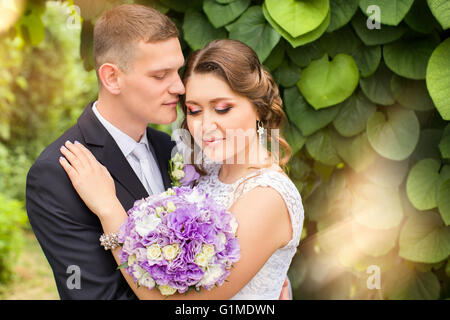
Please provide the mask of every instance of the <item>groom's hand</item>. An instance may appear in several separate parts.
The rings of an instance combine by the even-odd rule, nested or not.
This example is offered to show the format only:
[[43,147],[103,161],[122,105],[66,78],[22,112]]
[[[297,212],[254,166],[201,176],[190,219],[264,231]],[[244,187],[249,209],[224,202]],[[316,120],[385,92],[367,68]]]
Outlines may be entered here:
[[289,289],[288,280],[286,277],[285,280],[283,284],[282,290],[279,297],[279,300],[290,300]]

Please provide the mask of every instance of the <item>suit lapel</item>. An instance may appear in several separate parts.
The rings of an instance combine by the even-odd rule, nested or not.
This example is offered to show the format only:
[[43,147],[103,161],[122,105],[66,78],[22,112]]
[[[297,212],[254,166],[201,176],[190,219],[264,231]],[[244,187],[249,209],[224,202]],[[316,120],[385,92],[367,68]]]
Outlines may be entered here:
[[90,103],[78,120],[78,124],[86,142],[87,146],[99,162],[103,164],[108,170],[114,179],[124,187],[136,199],[140,199],[148,196],[148,193],[137,176],[114,140],[108,132],[103,126],[92,111],[92,107],[93,103]]
[[147,128],[147,135],[149,143],[153,146],[155,153],[157,162],[162,178],[165,189],[171,187],[171,182],[168,171],[168,160],[166,156],[165,156],[168,151],[166,146],[164,147],[161,142],[156,138],[154,134],[154,130],[150,128]]

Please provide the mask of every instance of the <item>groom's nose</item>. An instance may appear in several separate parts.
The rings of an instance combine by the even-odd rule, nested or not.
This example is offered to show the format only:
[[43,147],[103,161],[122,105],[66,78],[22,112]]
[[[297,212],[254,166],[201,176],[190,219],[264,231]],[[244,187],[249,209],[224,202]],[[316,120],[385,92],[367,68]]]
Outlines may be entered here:
[[175,95],[183,95],[185,92],[185,87],[178,73],[177,73],[175,81],[173,82],[169,88],[169,93]]

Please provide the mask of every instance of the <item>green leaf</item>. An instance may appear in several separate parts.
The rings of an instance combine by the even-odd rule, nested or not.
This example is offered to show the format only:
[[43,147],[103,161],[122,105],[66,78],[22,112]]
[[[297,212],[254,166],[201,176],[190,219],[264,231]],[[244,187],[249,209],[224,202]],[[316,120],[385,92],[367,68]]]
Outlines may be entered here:
[[345,26],[334,32],[325,34],[319,39],[321,47],[332,57],[339,53],[345,53],[350,55],[354,58],[359,70],[361,71],[361,76],[367,77],[375,72],[381,60],[381,46],[366,46],[355,34],[351,27]]
[[383,57],[386,64],[391,70],[397,74],[406,78],[418,80],[425,79],[428,60],[437,44],[436,40],[430,37],[431,38],[414,39],[413,41],[410,39],[402,39],[390,44],[386,44],[383,48]]
[[348,23],[356,12],[358,8],[359,0],[330,0],[330,4],[331,18],[330,23],[328,27],[327,32],[332,32],[342,27]]
[[425,81],[421,80],[412,80],[393,75],[391,81],[391,89],[393,96],[398,103],[404,107],[407,108],[420,111],[424,111],[433,109],[434,107],[433,103],[426,87]]
[[283,128],[283,134],[287,141],[291,149],[291,154],[294,155],[302,148],[306,141],[306,139],[296,127],[292,124],[290,124],[286,123],[286,124]]
[[26,31],[29,38],[30,43],[33,47],[38,45],[44,40],[45,36],[45,27],[39,15],[32,13],[31,13],[23,17],[20,21],[23,27]]
[[294,86],[299,80],[301,76],[301,73],[300,68],[291,62],[290,59],[284,59],[284,60],[280,66],[273,72],[274,78],[275,79],[277,83],[286,88]]
[[223,4],[228,4],[236,1],[238,0],[214,0],[218,3]]
[[284,101],[286,112],[290,121],[296,125],[301,131],[304,136],[308,136],[329,124],[337,114],[339,110],[339,106],[324,109],[316,111],[308,104],[300,93],[297,87],[292,87],[284,90]]
[[203,48],[207,44],[212,41],[216,39],[222,39],[227,37],[227,31],[223,28],[217,29],[212,26],[209,22],[207,18],[201,13],[193,10],[188,10],[185,15],[182,28],[183,30],[184,38],[189,45],[193,50],[197,50]]
[[388,253],[391,249],[395,247],[399,231],[399,228],[397,227],[385,230],[378,230],[353,222],[352,225],[352,238],[357,248],[366,254],[375,257],[379,257],[384,255]]
[[325,19],[329,13],[330,8],[328,0],[317,0],[313,1],[299,0],[286,0],[282,1],[274,0],[265,0],[264,3],[268,12],[275,22],[292,37],[295,38],[317,29]]
[[448,29],[450,26],[450,3],[446,0],[427,0],[429,6],[432,13],[437,20],[441,25],[443,29]]
[[[360,7],[363,12],[370,17],[374,17],[374,20],[382,23],[388,25],[396,26],[402,21],[414,2],[414,0],[378,0],[375,2],[372,0],[360,0]],[[368,7],[375,4],[379,9],[380,16],[378,20],[378,17],[372,13],[367,11]]]
[[124,262],[117,267],[117,270],[124,268],[128,268],[129,267],[128,265],[128,261],[126,261]]
[[317,110],[337,104],[345,100],[351,95],[358,85],[359,75],[358,69],[355,62],[352,57],[346,54],[337,54],[332,61],[328,61],[328,56],[326,53],[322,58],[311,62],[309,66],[302,71],[302,75],[297,85],[300,91],[308,102]]
[[364,172],[364,176],[373,183],[377,185],[388,187],[397,187],[401,185],[408,172],[408,159],[401,161],[393,161],[380,156],[376,155],[372,163]]
[[438,145],[441,139],[442,134],[442,130],[438,129],[423,129],[420,133],[419,141],[410,159],[410,163],[414,164],[423,159],[428,158],[433,158],[440,161],[441,157]]
[[400,233],[399,242],[399,256],[414,262],[432,263],[436,263],[446,259],[450,253],[450,227],[444,225],[440,215],[434,212],[425,212],[427,213],[414,214],[408,218]]
[[424,34],[431,33],[437,26],[436,21],[427,4],[426,0],[416,0],[406,16],[404,20],[407,25],[412,29],[417,32],[424,33]]
[[356,222],[370,228],[377,230],[385,230],[393,228],[399,225],[403,218],[403,211],[400,196],[397,187],[387,187],[363,182],[358,184],[358,186],[352,190],[353,198],[352,196],[351,210]]
[[286,43],[282,38],[271,52],[269,56],[264,61],[264,65],[269,71],[273,71],[274,70],[280,66],[284,60],[285,56],[285,43]]
[[450,226],[450,196],[449,198],[450,192],[450,179],[448,179],[443,182],[440,185],[438,189],[437,198],[437,203],[440,214],[446,226]]
[[431,97],[437,109],[444,120],[450,120],[450,43],[450,38],[447,38],[434,50],[428,62],[426,73],[426,83]]
[[353,136],[358,134],[365,130],[367,125],[368,118],[376,111],[376,106],[367,99],[363,93],[360,90],[358,93],[351,96],[346,100],[340,104],[341,106],[339,113],[333,121],[333,124],[336,129],[342,136],[347,137]]
[[158,0],[160,3],[169,8],[175,11],[180,12],[186,12],[190,9],[193,10],[197,10],[201,8],[202,6],[202,1],[204,0],[193,0],[189,1],[181,0]]
[[93,33],[94,27],[91,21],[87,20],[83,20],[80,38],[80,55],[83,60],[83,64],[85,71],[89,71],[94,69],[93,42]]
[[367,130],[369,141],[373,148],[381,155],[386,158],[399,161],[405,159],[410,156],[417,144],[419,137],[420,130],[419,123],[414,111],[404,109],[400,107],[390,107],[386,109],[386,115],[381,112],[375,112],[368,120]]
[[356,136],[357,137],[347,138],[341,137],[336,134],[332,136],[333,141],[339,156],[354,170],[357,172],[360,172],[367,169],[368,166],[374,161],[375,157],[375,153],[371,147],[368,141],[366,131],[361,134]]
[[260,6],[252,6],[241,15],[237,21],[226,27],[226,29],[230,32],[229,37],[231,39],[238,40],[246,44],[256,52],[260,61],[266,60],[272,50],[277,44],[282,36],[270,26],[265,19]]
[[327,130],[323,129],[308,137],[306,143],[306,148],[310,155],[316,160],[324,164],[329,165],[337,165],[341,161],[334,147],[330,136]]
[[320,37],[326,30],[329,24],[330,18],[330,14],[329,12],[325,19],[319,27],[307,33],[297,37],[293,37],[281,27],[275,21],[270,15],[266,7],[266,1],[263,4],[263,13],[266,19],[275,30],[285,39],[290,43],[292,47],[296,48],[297,47],[314,41]]
[[440,284],[436,275],[432,271],[425,272],[421,272],[412,267],[404,267],[400,268],[393,268],[391,273],[387,275],[385,281],[385,289],[384,291],[387,299],[392,300],[434,300],[439,299],[440,289]]
[[426,210],[434,208],[437,206],[437,191],[441,180],[440,178],[439,171],[441,164],[439,161],[431,158],[427,158],[420,161],[412,167],[407,179],[406,188],[408,197],[412,204],[419,210]]
[[382,105],[392,105],[395,101],[391,89],[390,85],[393,74],[382,62],[376,72],[371,76],[367,78],[360,78],[360,86],[365,95],[374,103]]
[[357,12],[351,22],[352,26],[359,37],[367,46],[384,44],[392,42],[400,38],[408,29],[401,25],[397,27],[394,27],[386,25],[380,25],[380,29],[369,29],[366,24],[367,18],[361,12]]
[[443,132],[441,141],[439,143],[439,149],[444,159],[449,159],[450,157],[450,124],[448,124]]
[[334,57],[339,53],[345,53],[350,55],[357,50],[362,43],[360,39],[355,35],[353,31],[348,25],[336,31],[331,33],[326,33],[321,37],[319,41],[321,46],[330,57]]
[[360,72],[361,77],[367,77],[371,75],[376,71],[380,64],[381,58],[381,46],[367,46],[362,44],[350,55],[354,58]]
[[287,54],[292,61],[298,66],[302,68],[306,67],[310,64],[311,60],[316,60],[323,56],[325,52],[322,47],[320,40],[298,47],[294,48],[291,46],[287,46]]
[[251,0],[237,0],[228,4],[220,4],[213,0],[204,0],[203,5],[203,9],[205,13],[212,25],[216,28],[218,28],[226,25],[233,21],[237,18],[249,7]]

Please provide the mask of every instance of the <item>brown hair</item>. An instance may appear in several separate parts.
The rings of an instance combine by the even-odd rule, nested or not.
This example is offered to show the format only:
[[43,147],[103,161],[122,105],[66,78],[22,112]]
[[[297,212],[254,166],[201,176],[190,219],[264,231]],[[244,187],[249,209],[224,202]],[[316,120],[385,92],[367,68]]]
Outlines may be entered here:
[[94,56],[95,70],[98,72],[99,67],[106,62],[116,63],[122,70],[128,70],[130,66],[135,46],[139,41],[152,42],[166,40],[174,37],[178,37],[178,31],[174,23],[166,16],[153,8],[142,5],[132,4],[124,4],[115,7],[104,13],[97,21],[94,28]]
[[[286,120],[286,116],[282,108],[282,102],[277,85],[268,71],[266,71],[253,50],[242,42],[228,39],[214,40],[205,47],[192,53],[187,60],[183,78],[185,84],[190,76],[194,73],[212,73],[225,81],[233,91],[247,98],[255,107],[260,120],[261,120],[267,133],[267,141],[273,143],[273,138],[271,132],[272,129],[279,129],[281,132],[282,123]],[[280,149],[283,153],[283,157],[279,159],[280,166],[284,169],[290,158],[291,153],[289,145],[280,133],[277,138]],[[180,128],[187,129],[185,96],[180,96],[180,103],[185,117]],[[197,171],[201,174],[207,174],[203,167],[195,164]],[[195,144],[191,136],[191,146]]]

